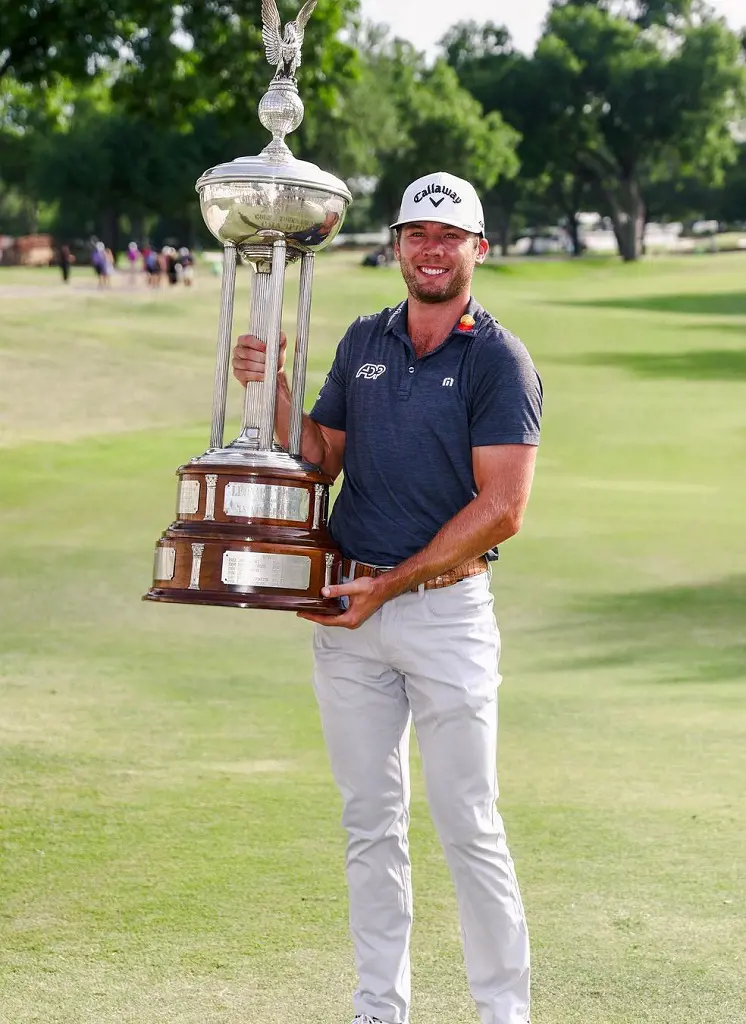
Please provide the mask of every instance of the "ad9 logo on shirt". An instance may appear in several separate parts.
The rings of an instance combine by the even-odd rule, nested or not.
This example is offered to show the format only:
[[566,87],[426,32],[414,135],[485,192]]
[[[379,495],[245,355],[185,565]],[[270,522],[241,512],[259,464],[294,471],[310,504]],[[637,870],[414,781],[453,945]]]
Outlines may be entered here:
[[361,366],[356,375],[356,379],[361,377],[372,380],[376,380],[386,372],[386,365],[367,363]]

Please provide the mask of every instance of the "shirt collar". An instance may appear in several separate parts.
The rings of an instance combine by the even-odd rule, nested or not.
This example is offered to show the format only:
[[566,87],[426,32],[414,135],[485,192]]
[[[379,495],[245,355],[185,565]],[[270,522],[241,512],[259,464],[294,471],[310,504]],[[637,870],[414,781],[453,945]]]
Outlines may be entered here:
[[[459,328],[462,317],[454,324],[448,337],[457,336],[461,337],[474,335],[481,327],[487,314],[483,307],[471,296],[464,316],[472,316],[476,322],[471,330],[464,331]],[[387,321],[384,333],[392,333],[406,340],[408,339],[407,326],[407,300],[405,300],[393,309]]]
[[405,300],[397,306],[394,307],[387,321],[384,333],[393,333],[407,337],[406,327],[407,301]]

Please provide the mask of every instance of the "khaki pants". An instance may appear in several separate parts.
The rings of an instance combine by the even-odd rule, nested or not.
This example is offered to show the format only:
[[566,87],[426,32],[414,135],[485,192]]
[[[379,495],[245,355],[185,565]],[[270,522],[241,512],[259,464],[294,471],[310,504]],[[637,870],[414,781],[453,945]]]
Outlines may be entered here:
[[406,1024],[410,1001],[409,947],[412,918],[411,876],[408,849],[409,797],[409,732],[412,719],[417,733],[430,809],[455,883],[469,985],[483,1024],[526,1024],[529,1016],[529,945],[524,913],[501,818],[496,809],[497,706],[499,635],[493,613],[487,573],[444,588],[405,594],[387,603],[357,631],[317,625],[314,640],[314,683],[332,770],[343,799],[343,824],[348,834],[347,863],[351,928],[359,977],[354,1003],[355,1013],[376,1017],[389,1024]]

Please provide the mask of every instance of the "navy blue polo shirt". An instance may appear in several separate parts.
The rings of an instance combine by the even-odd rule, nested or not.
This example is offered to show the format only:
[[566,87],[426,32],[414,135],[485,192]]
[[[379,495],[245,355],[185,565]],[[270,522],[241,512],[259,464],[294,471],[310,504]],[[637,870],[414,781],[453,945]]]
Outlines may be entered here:
[[310,416],[321,425],[346,432],[343,482],[330,519],[331,534],[344,556],[374,565],[393,566],[423,549],[446,522],[468,504],[476,494],[471,448],[479,446],[539,443],[543,387],[525,346],[472,299],[468,311],[476,322],[472,330],[462,332],[457,324],[441,346],[418,360],[407,332],[407,303],[355,320],[338,346],[333,365]]

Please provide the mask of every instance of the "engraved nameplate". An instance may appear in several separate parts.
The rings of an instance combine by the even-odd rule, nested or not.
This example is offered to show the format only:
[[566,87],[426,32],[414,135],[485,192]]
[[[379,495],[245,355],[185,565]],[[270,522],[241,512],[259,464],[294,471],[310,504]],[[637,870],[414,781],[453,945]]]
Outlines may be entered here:
[[224,511],[226,515],[254,518],[264,518],[303,523],[307,520],[310,506],[309,493],[305,488],[298,487],[236,482],[230,482],[226,485],[224,499]]
[[176,552],[174,547],[158,547],[155,552],[154,565],[154,580],[165,580],[169,581],[173,579],[175,568],[175,558]]
[[178,514],[196,514],[199,506],[200,486],[199,480],[187,479],[182,479],[179,486],[178,503]]
[[224,584],[240,587],[264,587],[282,589],[307,590],[310,582],[311,558],[306,556],[247,552],[226,551],[223,557],[221,579]]

